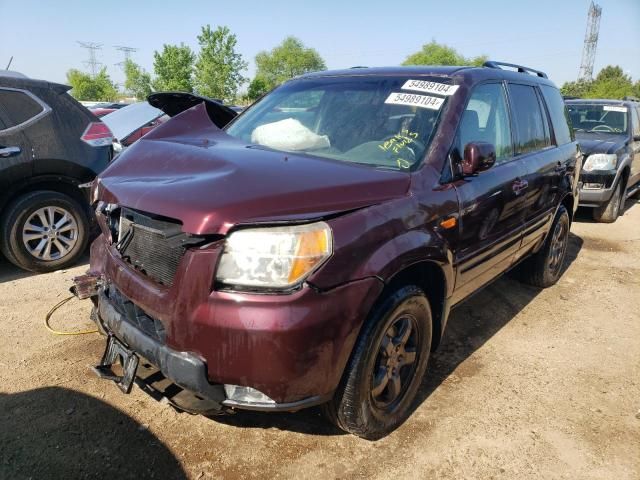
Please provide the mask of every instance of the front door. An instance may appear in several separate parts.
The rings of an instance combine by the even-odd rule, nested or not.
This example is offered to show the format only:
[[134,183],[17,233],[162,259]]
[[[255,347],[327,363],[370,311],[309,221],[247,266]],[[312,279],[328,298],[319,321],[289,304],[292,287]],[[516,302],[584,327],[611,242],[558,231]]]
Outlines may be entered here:
[[461,160],[465,145],[471,142],[487,142],[493,144],[496,150],[496,163],[492,168],[476,175],[463,178],[454,184],[460,202],[459,238],[456,251],[457,277],[453,303],[465,297],[507,269],[512,263],[520,243],[523,224],[524,186],[525,167],[514,156],[511,126],[504,85],[500,83],[487,83],[475,87],[461,121],[455,145],[452,151],[452,160],[455,164]]

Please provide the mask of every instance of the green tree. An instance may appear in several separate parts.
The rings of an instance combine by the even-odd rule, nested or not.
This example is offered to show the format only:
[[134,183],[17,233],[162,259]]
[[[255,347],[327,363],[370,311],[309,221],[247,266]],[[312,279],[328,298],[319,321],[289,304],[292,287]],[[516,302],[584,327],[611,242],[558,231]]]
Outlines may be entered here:
[[609,65],[602,69],[594,80],[590,81],[579,80],[574,82],[567,82],[561,86],[561,90],[562,94],[585,98],[621,99],[626,96],[631,96],[640,94],[640,80],[634,85],[630,76],[625,74],[621,67]]
[[633,84],[630,76],[625,74],[622,68],[618,66],[610,66],[601,69],[591,87],[586,94],[584,98],[604,98],[619,99],[629,95],[633,95],[634,91]]
[[151,75],[130,59],[126,59],[124,65],[125,80],[124,85],[124,89],[139,100],[144,100],[152,92],[151,83]]
[[565,82],[562,86],[560,90],[563,96],[571,96],[580,98],[584,98],[592,86],[592,82],[584,80],[579,80],[572,82]]
[[248,87],[247,96],[249,100],[254,101],[269,91],[267,83],[265,79],[257,75],[251,82]]
[[274,48],[270,52],[262,51],[257,54],[255,58],[257,69],[256,77],[260,79],[258,84],[254,84],[254,90],[258,91],[257,86],[261,87],[260,91],[270,90],[281,83],[291,78],[308,72],[322,70],[326,69],[325,62],[317,51],[312,48],[306,48],[302,42],[296,38],[291,36],[284,39],[282,43]]
[[487,56],[480,56],[472,58],[467,58],[460,54],[453,48],[443,44],[439,44],[434,40],[422,46],[421,50],[410,55],[406,58],[402,65],[464,65],[481,66],[487,60]]
[[77,100],[96,101],[111,101],[116,100],[118,93],[117,88],[108,75],[105,66],[95,77],[75,69],[71,69],[66,73],[67,81],[72,88],[71,93]]
[[193,84],[192,80],[193,66],[195,59],[195,55],[188,46],[181,43],[180,45],[163,45],[162,52],[154,51],[154,70],[156,77],[153,83],[154,89],[158,91],[176,91],[193,92]]
[[195,90],[201,95],[230,101],[235,98],[240,87],[246,80],[241,73],[247,67],[247,63],[243,60],[242,55],[236,52],[237,38],[226,26],[219,26],[213,31],[209,25],[205,25],[202,29],[198,39],[200,49],[194,69],[194,82]]

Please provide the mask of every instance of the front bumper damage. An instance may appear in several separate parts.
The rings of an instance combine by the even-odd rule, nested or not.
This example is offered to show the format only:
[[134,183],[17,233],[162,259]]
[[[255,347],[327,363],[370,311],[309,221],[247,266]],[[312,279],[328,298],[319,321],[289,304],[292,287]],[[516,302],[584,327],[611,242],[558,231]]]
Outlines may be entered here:
[[[377,278],[364,279],[323,292],[306,286],[299,292],[288,295],[257,295],[212,291],[202,296],[202,302],[186,307],[181,295],[193,295],[193,281],[198,275],[180,277],[185,282],[162,291],[172,299],[150,301],[157,287],[140,273],[126,267],[115,251],[100,238],[92,245],[92,271],[77,279],[74,289],[79,296],[90,296],[95,306],[93,317],[103,333],[112,335],[140,358],[136,379],[137,385],[158,399],[166,399],[179,409],[194,413],[216,414],[235,409],[267,411],[294,411],[323,403],[330,399],[337,385],[362,321],[383,285]],[[255,390],[270,401],[258,401],[250,396],[230,397],[229,388]],[[184,261],[190,262],[188,252]],[[205,255],[200,249],[196,255]]]

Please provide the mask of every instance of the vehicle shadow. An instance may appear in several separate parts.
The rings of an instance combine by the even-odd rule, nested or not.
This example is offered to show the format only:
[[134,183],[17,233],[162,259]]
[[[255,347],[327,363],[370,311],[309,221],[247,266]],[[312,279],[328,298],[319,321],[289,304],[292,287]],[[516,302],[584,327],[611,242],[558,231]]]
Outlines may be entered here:
[[[34,276],[40,275],[40,273],[32,272],[20,269],[8,261],[0,254],[0,284]],[[71,268],[89,263],[89,253],[88,249],[78,260],[74,265],[67,268]]]
[[183,479],[188,478],[179,462],[167,447],[147,429],[119,410],[97,399],[79,392],[59,387],[48,387],[12,394],[0,393],[0,478],[11,479],[34,478],[144,478]]
[[[431,357],[428,369],[413,406],[413,411],[426,401],[433,391],[455,372],[460,379],[477,373],[477,367],[472,364],[466,365],[459,369],[462,363],[506,325],[540,293],[541,289],[526,285],[515,280],[515,272],[504,276],[482,290],[452,311],[441,344]],[[215,421],[242,428],[273,428],[317,435],[339,435],[344,433],[325,420],[318,407],[292,413],[239,412],[235,415],[211,417]],[[583,246],[583,240],[575,234],[570,233],[564,271],[574,262]]]

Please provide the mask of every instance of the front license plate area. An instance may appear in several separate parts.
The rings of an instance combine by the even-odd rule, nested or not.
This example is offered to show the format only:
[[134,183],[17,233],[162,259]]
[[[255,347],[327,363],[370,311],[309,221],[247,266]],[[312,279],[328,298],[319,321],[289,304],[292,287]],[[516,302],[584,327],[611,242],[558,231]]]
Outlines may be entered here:
[[[139,359],[137,355],[126,347],[113,335],[109,335],[107,339],[106,347],[100,364],[92,369],[100,378],[114,381],[121,390],[126,394],[130,393],[138,367]],[[120,363],[122,370],[122,375],[118,375],[114,372],[112,366]]]

